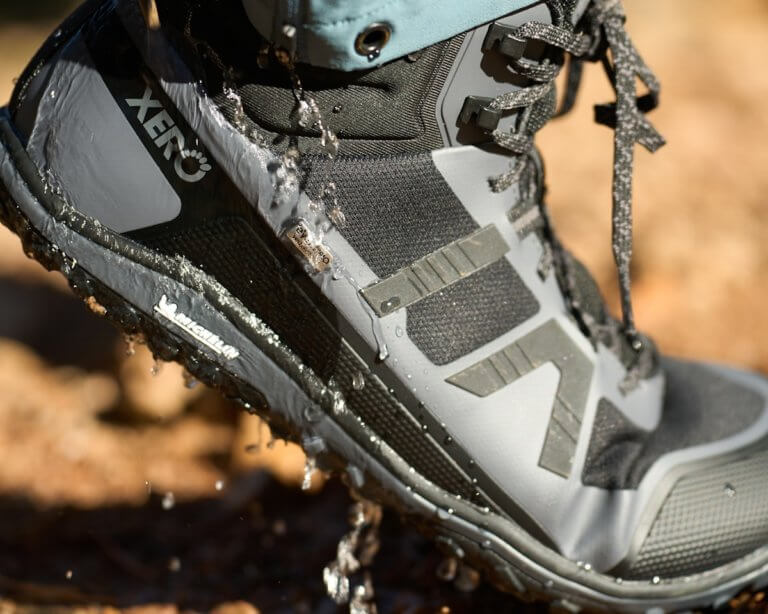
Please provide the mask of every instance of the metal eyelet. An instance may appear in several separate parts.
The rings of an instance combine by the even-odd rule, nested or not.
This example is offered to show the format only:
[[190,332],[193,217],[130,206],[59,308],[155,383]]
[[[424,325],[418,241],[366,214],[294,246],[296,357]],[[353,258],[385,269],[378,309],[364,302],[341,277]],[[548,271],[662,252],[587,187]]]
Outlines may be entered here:
[[377,22],[371,24],[361,32],[358,35],[355,42],[355,49],[358,54],[365,56],[371,59],[378,57],[385,45],[389,42],[392,33],[391,26],[385,23]]

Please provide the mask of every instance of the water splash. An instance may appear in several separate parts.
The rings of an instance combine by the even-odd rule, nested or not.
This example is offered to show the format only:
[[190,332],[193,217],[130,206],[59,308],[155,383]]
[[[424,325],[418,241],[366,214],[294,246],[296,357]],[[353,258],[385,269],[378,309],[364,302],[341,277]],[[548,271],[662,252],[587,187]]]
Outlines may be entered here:
[[352,388],[356,391],[362,391],[365,387],[366,382],[365,377],[363,373],[357,370],[352,377]]
[[362,584],[358,584],[353,589],[350,576],[371,565],[380,545],[378,533],[382,517],[381,507],[369,501],[361,500],[352,505],[350,509],[349,520],[351,530],[338,542],[336,559],[325,567],[323,577],[328,595],[338,604],[350,603],[350,613],[361,614],[373,614],[377,610],[373,602],[374,592],[370,575],[365,572]]
[[312,479],[315,472],[317,468],[317,462],[315,458],[308,456],[305,461],[304,474],[302,483],[301,487],[302,491],[309,491],[312,486]]
[[174,508],[175,504],[175,494],[171,491],[167,491],[164,496],[161,503],[163,509],[168,511]]
[[454,581],[454,585],[458,591],[467,593],[475,591],[479,586],[481,578],[480,573],[475,569],[464,564],[460,564]]
[[150,369],[150,372],[153,377],[157,377],[160,373],[162,368],[162,362],[155,358],[152,365]]

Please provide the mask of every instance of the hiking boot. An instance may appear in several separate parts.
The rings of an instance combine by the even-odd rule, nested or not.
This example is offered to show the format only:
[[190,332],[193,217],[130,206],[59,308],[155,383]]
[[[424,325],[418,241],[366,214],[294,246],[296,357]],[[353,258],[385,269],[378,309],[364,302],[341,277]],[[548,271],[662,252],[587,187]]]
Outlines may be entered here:
[[[768,383],[757,375],[663,358],[635,327],[630,300],[632,154],[636,143],[655,151],[664,141],[644,115],[658,103],[658,84],[627,36],[620,2],[572,0],[420,3],[203,1],[93,0],[82,5],[47,41],[19,82],[9,107],[0,115],[0,210],[34,258],[65,273],[75,291],[131,335],[142,335],[159,359],[180,361],[191,373],[269,420],[273,430],[302,444],[319,466],[339,470],[354,491],[398,510],[451,553],[523,599],[560,600],[565,607],[631,611],[717,606],[744,588],[761,588],[768,580]],[[614,243],[623,307],[622,320],[611,318],[590,275],[558,243],[543,203],[545,179],[533,136],[552,115],[571,107],[584,61],[602,61],[616,92],[616,103],[597,107],[597,120],[615,130]],[[565,64],[571,68],[559,110],[553,81]]]

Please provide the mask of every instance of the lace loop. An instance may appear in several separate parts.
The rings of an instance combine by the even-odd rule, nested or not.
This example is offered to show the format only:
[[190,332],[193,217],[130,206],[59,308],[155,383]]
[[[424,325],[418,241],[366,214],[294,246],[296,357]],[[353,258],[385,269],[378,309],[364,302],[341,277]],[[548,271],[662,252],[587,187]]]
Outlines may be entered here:
[[[520,180],[532,155],[535,134],[545,121],[556,115],[562,115],[573,107],[581,79],[583,60],[600,60],[616,93],[616,103],[596,106],[596,121],[614,128],[614,166],[612,192],[612,250],[618,273],[622,310],[622,332],[637,356],[625,382],[629,390],[653,370],[655,351],[652,344],[639,334],[636,328],[631,298],[631,261],[633,253],[633,235],[632,195],[635,145],[640,144],[653,153],[666,143],[644,114],[657,106],[660,93],[659,82],[640,56],[625,29],[626,18],[620,0],[594,0],[585,18],[584,31],[575,32],[568,19],[567,3],[552,0],[555,24],[527,23],[511,32],[515,40],[543,42],[562,56],[547,52],[539,62],[523,57],[509,59],[509,69],[533,82],[525,88],[500,95],[490,101],[487,107],[495,112],[521,110],[514,131],[505,132],[497,128],[489,131],[494,143],[518,157],[507,172],[489,180],[492,189],[497,192],[508,189]],[[546,245],[559,273],[560,282],[574,312],[582,311],[574,290],[568,257],[550,231]],[[569,54],[569,67],[565,95],[560,107],[556,110],[554,80],[563,67],[565,54]],[[606,339],[606,332],[586,314],[579,313],[582,324],[598,339]],[[648,94],[637,97],[637,78],[648,88]]]

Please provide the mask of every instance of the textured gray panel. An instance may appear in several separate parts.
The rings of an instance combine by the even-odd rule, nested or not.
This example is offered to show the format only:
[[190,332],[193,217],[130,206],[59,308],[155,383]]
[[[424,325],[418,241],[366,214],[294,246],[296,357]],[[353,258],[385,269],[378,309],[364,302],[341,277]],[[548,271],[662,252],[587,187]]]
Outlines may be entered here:
[[490,225],[444,247],[402,269],[393,275],[364,289],[361,294],[380,317],[413,304],[447,287],[497,261],[503,257],[510,248],[495,226]]
[[488,396],[512,383],[546,363],[554,364],[561,374],[548,431],[540,459],[540,466],[565,477],[570,475],[592,377],[594,366],[555,320],[551,320],[513,344],[482,361],[449,378],[448,382],[481,397]]
[[657,576],[664,577],[681,577],[729,563],[768,544],[768,448],[751,456],[714,468],[707,468],[679,480],[670,494],[656,519],[649,535],[642,547],[637,560],[627,577],[641,579]]
[[582,479],[584,484],[607,489],[636,489],[651,466],[662,456],[674,451],[727,439],[749,428],[762,414],[765,402],[760,394],[726,377],[720,372],[699,364],[663,359],[662,364],[666,377],[666,390],[661,420],[655,431],[651,432],[639,428],[626,418],[610,401],[603,399],[599,405]]

